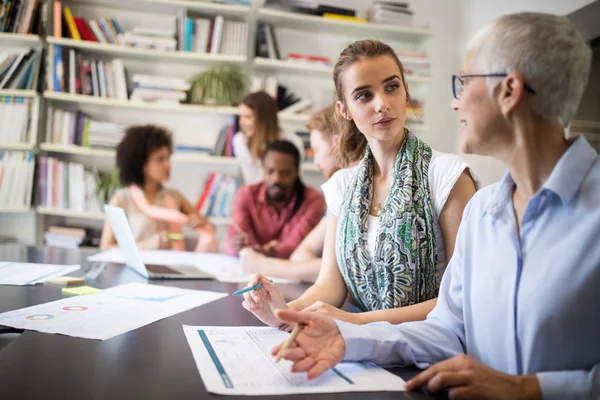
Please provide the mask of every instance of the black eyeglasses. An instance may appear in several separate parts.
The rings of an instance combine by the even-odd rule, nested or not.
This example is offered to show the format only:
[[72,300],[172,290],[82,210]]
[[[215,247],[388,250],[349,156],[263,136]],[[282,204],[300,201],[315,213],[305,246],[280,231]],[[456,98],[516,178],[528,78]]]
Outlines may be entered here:
[[[452,83],[453,95],[455,99],[459,99],[461,94],[462,94],[464,82],[463,80],[466,78],[485,77],[505,77],[509,75],[506,73],[494,73],[492,74],[477,74],[453,75],[452,79]],[[532,88],[525,83],[523,88],[530,93],[535,95],[536,93]]]

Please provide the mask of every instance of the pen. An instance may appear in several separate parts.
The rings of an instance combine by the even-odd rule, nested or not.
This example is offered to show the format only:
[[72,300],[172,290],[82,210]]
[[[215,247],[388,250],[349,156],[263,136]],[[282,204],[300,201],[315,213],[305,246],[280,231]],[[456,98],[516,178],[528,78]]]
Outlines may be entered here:
[[295,339],[302,327],[302,325],[298,324],[297,324],[286,341],[284,343],[276,356],[275,361],[276,363],[280,361],[284,352],[289,348]]
[[[244,293],[258,289],[262,287],[264,285],[261,283],[256,284],[256,285],[239,290],[233,293],[233,296],[238,296]],[[271,280],[269,280],[269,282],[274,282]]]

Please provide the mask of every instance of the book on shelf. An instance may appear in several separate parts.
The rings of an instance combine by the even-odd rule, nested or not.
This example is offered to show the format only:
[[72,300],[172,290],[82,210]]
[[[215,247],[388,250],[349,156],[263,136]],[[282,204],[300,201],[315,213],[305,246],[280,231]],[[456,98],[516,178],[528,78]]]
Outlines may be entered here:
[[91,246],[98,245],[101,232],[93,229],[78,227],[70,227],[51,225],[44,234],[44,239],[47,246],[65,248],[77,248],[81,246]]
[[374,23],[401,26],[412,27],[423,24],[420,24],[415,23],[414,14],[407,3],[400,2],[380,1],[374,1],[371,7],[366,10],[366,16],[368,21]]
[[211,155],[217,156],[234,157],[233,144],[233,136],[238,130],[238,120],[237,116],[233,116],[231,122],[221,128],[214,148]]
[[406,122],[421,123],[424,117],[423,110],[423,104],[418,99],[412,98],[411,99],[410,103],[407,103],[406,118]]
[[302,139],[304,146],[304,152],[305,156],[303,161],[306,162],[313,162],[314,160],[314,151],[311,147],[310,142],[310,132],[306,131],[295,131],[296,135]]
[[322,17],[326,19],[337,20],[345,21],[349,22],[366,23],[367,19],[359,17],[344,15],[329,13],[324,13],[323,12]]
[[16,52],[17,53],[0,51],[0,89],[36,90],[38,86],[38,78],[42,60],[42,55],[41,50],[32,48],[26,51]]
[[35,143],[36,139],[33,135],[31,127],[32,120],[31,115],[33,107],[33,99],[17,96],[0,96],[0,143]]
[[34,154],[31,152],[7,151],[8,152],[0,152],[0,207],[12,208],[13,207],[26,207],[30,206],[32,197],[35,162]]
[[96,192],[98,177],[97,173],[85,169],[83,165],[79,163],[69,162],[62,161],[52,157],[40,156],[38,162],[38,184],[40,205],[45,207],[69,210],[76,212],[101,212],[102,210],[100,202]]
[[122,44],[122,31],[118,22],[113,18],[101,18],[97,20],[87,20],[82,17],[74,16],[69,7],[63,5],[61,1],[53,1],[54,16],[53,23],[53,36],[59,38],[69,38],[79,41],[83,40],[102,43],[117,44]]
[[190,88],[190,84],[182,78],[146,75],[142,74],[135,74],[132,76],[133,88],[130,99],[133,101],[158,102],[172,104],[178,104],[187,99],[187,92]]
[[196,210],[201,214],[207,217],[218,218],[227,218],[231,216],[235,196],[240,186],[240,178],[214,172],[209,174],[204,184],[197,201],[196,206]]
[[48,90],[50,91],[127,100],[128,94],[126,72],[122,60],[102,61],[91,59],[85,59],[74,49],[59,45],[49,45],[48,50],[49,65],[48,72]]
[[408,51],[396,51],[396,54],[402,63],[404,69],[404,73],[409,76],[430,76],[431,73],[430,68],[430,62],[427,53],[422,52]]
[[94,120],[84,112],[79,111],[73,112],[49,107],[46,122],[46,135],[45,142],[50,144],[67,145],[105,149],[114,149],[122,139],[126,128],[113,122],[105,122]]
[[291,63],[306,64],[316,65],[331,66],[331,59],[328,57],[297,53],[295,52],[289,52],[286,57],[287,61]]
[[36,34],[41,35],[45,34],[45,24],[47,12],[47,5],[45,1],[39,0],[0,0],[0,32],[23,34]]
[[258,23],[257,26],[255,41],[256,39],[255,48],[255,56],[258,57],[274,59],[281,59],[279,48],[274,29],[271,24],[262,23]]

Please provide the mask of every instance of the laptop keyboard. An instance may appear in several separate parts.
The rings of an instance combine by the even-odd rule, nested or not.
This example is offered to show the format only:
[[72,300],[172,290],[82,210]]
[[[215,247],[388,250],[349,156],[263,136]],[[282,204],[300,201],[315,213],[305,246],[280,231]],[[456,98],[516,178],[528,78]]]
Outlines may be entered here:
[[148,271],[154,274],[164,274],[179,275],[183,275],[183,273],[177,270],[171,268],[167,266],[163,265],[146,264],[146,267]]

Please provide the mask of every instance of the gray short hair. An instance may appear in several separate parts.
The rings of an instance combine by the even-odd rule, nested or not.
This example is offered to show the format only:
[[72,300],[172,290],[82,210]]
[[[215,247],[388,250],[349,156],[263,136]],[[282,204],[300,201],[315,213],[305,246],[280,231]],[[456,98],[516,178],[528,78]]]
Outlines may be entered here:
[[[557,119],[565,127],[575,115],[589,77],[592,56],[591,50],[575,25],[566,17],[542,13],[525,12],[500,16],[480,30],[472,40],[468,48],[473,57],[471,67],[478,73],[518,73],[536,93],[532,100],[532,109],[539,115],[547,119]],[[488,78],[487,83],[491,93],[498,84],[498,78]]]

